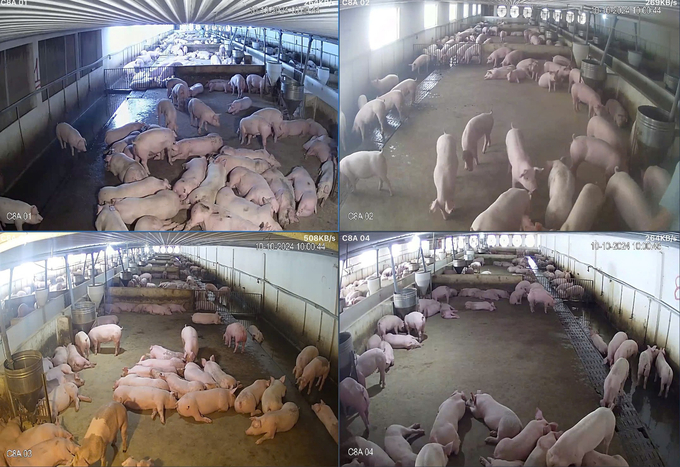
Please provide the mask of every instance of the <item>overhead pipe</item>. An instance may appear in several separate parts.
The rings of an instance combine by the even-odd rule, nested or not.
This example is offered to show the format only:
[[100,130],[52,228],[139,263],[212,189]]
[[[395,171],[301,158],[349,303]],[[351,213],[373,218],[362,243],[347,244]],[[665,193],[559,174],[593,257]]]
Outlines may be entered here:
[[396,270],[395,268],[393,255],[391,246],[387,246],[390,253],[390,256],[392,268],[393,283],[394,293],[399,295],[399,291],[397,285],[396,274]]
[[588,12],[586,12],[587,19],[586,24],[586,34],[585,32],[586,45],[590,44],[589,43],[589,37],[590,21],[591,15],[589,10]]
[[611,28],[605,48],[603,52],[602,58],[600,62],[600,65],[604,65],[605,60],[606,58],[607,52],[610,46],[612,38],[614,34],[615,28],[618,21],[618,16],[614,16],[614,23]]
[[379,269],[379,248],[376,248],[376,274],[379,286],[380,289],[382,287],[381,280],[381,275]]
[[673,122],[678,108],[678,101],[680,98],[680,79],[679,81],[676,90],[673,103],[669,114],[669,118],[668,120],[669,122]]
[[67,255],[65,256],[64,256],[66,268],[67,282],[68,288],[70,293],[71,305],[73,307],[75,303],[73,292],[73,286],[72,281],[69,264],[68,261],[68,255]]
[[[13,366],[13,362],[12,357],[11,350],[9,346],[8,338],[6,332],[5,322],[4,315],[4,305],[3,307],[3,312],[0,316],[0,330],[4,348],[6,359],[9,363],[12,368]],[[12,291],[13,271],[14,267],[10,268],[9,287],[9,297],[11,297]]]

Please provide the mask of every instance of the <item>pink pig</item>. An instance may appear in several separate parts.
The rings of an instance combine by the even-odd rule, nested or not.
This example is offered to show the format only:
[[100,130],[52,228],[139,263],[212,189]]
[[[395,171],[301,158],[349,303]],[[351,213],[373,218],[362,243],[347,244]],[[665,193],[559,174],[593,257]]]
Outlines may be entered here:
[[670,387],[673,377],[673,373],[672,369],[665,359],[665,348],[661,348],[658,353],[655,364],[656,370],[655,381],[660,377],[660,390],[658,396],[660,397],[663,392],[665,387],[665,393],[664,397],[667,398]]
[[496,67],[503,61],[508,54],[512,52],[512,49],[506,47],[502,47],[497,49],[490,54],[487,59],[487,64],[493,63],[493,66]]
[[176,409],[179,415],[186,417],[193,417],[196,422],[212,423],[212,420],[205,416],[215,412],[225,412],[234,406],[235,398],[235,392],[238,388],[228,389],[216,388],[203,391],[193,391],[186,394],[178,400]]
[[87,334],[83,331],[79,331],[75,337],[75,344],[79,351],[82,356],[89,359],[90,340]]
[[469,302],[465,302],[465,307],[467,310],[482,311],[495,311],[496,309],[495,305],[490,302],[473,302],[467,301]]
[[395,349],[405,349],[410,350],[414,348],[422,347],[422,345],[417,339],[412,336],[408,335],[401,335],[387,334],[382,338],[391,345]]
[[405,325],[409,334],[413,331],[417,332],[418,339],[421,343],[424,330],[426,318],[423,314],[417,311],[415,311],[406,315],[404,321]]
[[232,115],[247,109],[252,106],[252,99],[246,96],[235,100],[231,102],[228,108],[227,112]]
[[600,407],[587,415],[571,428],[563,433],[552,448],[548,450],[546,457],[546,463],[548,467],[575,465],[580,465],[585,454],[596,449],[602,442],[604,454],[608,453],[609,445],[613,437],[616,424],[616,419],[611,409]]
[[213,313],[197,313],[192,314],[192,323],[197,324],[223,324],[220,316],[217,312]]
[[[586,134],[589,136],[595,137],[607,142],[610,145],[616,149],[620,155],[627,156],[630,148],[628,140],[623,131],[604,117],[596,115],[589,119]],[[620,165],[619,169],[626,171],[628,168],[626,163]],[[623,162],[627,161],[624,157]]]
[[387,358],[385,352],[379,348],[378,348],[368,350],[359,356],[358,356],[356,361],[357,379],[362,386],[366,387],[366,378],[377,371],[380,373],[380,387],[385,388],[385,373],[388,367]]
[[519,289],[521,290],[514,290],[510,296],[509,303],[513,305],[521,305],[523,297],[527,294],[526,293],[524,289]]
[[99,352],[101,343],[114,342],[115,346],[114,356],[117,356],[120,349],[120,342],[122,335],[122,327],[115,324],[107,324],[93,328],[92,328],[88,335],[90,341],[94,349],[95,355]]
[[269,412],[261,416],[251,418],[251,425],[246,431],[246,435],[254,435],[263,434],[263,436],[256,441],[258,445],[268,439],[274,439],[275,433],[288,431],[293,428],[299,418],[299,408],[294,402],[286,402],[281,409]]
[[600,405],[607,408],[613,409],[620,395],[624,393],[624,386],[629,374],[629,362],[624,358],[618,358],[612,366],[609,373],[604,382],[604,395],[602,400],[600,400]]
[[644,376],[644,381],[643,388],[646,389],[647,381],[652,367],[659,352],[656,345],[652,347],[648,345],[646,350],[640,353],[637,374],[637,381],[636,386],[639,386]]
[[433,176],[437,194],[436,199],[431,203],[430,212],[434,212],[438,208],[445,220],[449,218],[454,209],[454,199],[456,183],[456,175],[458,167],[458,158],[456,152],[456,139],[451,135],[445,133],[438,138],[436,146],[436,163]]
[[209,124],[219,128],[220,124],[219,117],[221,114],[215,112],[206,104],[198,98],[192,98],[189,102],[187,107],[190,118],[190,123],[193,127],[195,122],[199,132],[199,134],[203,128],[207,133],[207,125]]
[[595,114],[596,108],[603,108],[600,96],[590,87],[584,83],[574,83],[571,88],[571,92],[573,107],[575,112],[579,112],[579,104],[584,103],[588,105],[589,109],[589,116],[591,117]]
[[456,390],[439,406],[437,415],[433,424],[429,439],[430,443],[437,443],[443,446],[454,454],[459,454],[461,441],[458,432],[458,423],[465,413],[467,398],[463,392]]
[[238,323],[233,323],[228,325],[225,331],[224,336],[224,342],[226,346],[231,348],[232,338],[234,342],[234,354],[237,351],[239,343],[241,344],[241,348],[242,354],[245,349],[245,345],[247,341],[247,333],[245,328],[242,324]]
[[181,332],[181,337],[183,342],[184,348],[184,360],[188,362],[193,362],[197,357],[198,352],[199,348],[198,343],[198,335],[196,329],[190,326],[185,326]]
[[530,291],[528,295],[528,299],[530,307],[532,314],[535,310],[535,305],[543,303],[544,307],[544,312],[547,313],[547,307],[554,307],[554,300],[550,294],[544,289],[540,288],[535,288]]
[[447,304],[443,304],[441,309],[440,316],[444,319],[457,319],[460,317],[459,316],[456,309],[452,308]]
[[339,383],[339,397],[341,406],[345,415],[347,417],[349,408],[353,409],[358,413],[368,431],[369,428],[369,409],[370,401],[368,393],[365,387],[360,384],[354,379],[348,376]]
[[498,444],[503,438],[513,438],[521,432],[523,427],[521,421],[513,411],[507,407],[494,400],[493,397],[478,390],[476,394],[471,393],[471,399],[465,403],[474,417],[483,419],[485,425],[491,430],[491,435],[485,439],[485,442],[491,444]]
[[75,149],[79,152],[86,152],[86,141],[77,130],[67,123],[63,122],[57,125],[56,132],[57,137],[62,149],[66,149],[67,143],[70,147],[72,156],[75,156]]
[[622,343],[616,351],[614,355],[614,360],[615,362],[620,358],[628,359],[637,355],[638,351],[638,346],[635,340],[627,339]]
[[383,336],[389,332],[397,333],[400,331],[404,331],[406,330],[404,321],[396,315],[387,315],[382,317],[378,320],[377,327],[377,332],[378,336]]
[[418,311],[422,313],[426,318],[433,316],[440,312],[441,308],[441,303],[436,300],[428,299],[419,299],[418,304]]
[[298,166],[293,168],[287,179],[292,182],[294,190],[295,198],[298,203],[296,214],[299,217],[307,217],[317,212],[317,200],[316,187],[314,181],[304,167]]
[[522,430],[519,434],[512,438],[504,438],[499,441],[494,451],[494,457],[503,459],[509,461],[524,461],[531,453],[539,439],[551,431],[556,431],[558,427],[556,423],[548,423],[544,418],[541,410],[537,408],[534,420],[530,421]]
[[394,353],[393,349],[389,343],[385,341],[380,340],[378,347],[379,348],[385,353],[387,366],[390,367],[394,365]]
[[458,292],[454,289],[450,287],[446,286],[439,286],[432,291],[431,296],[433,300],[441,301],[443,298],[447,303],[453,295],[453,297],[458,296]]
[[246,80],[243,76],[239,74],[235,74],[230,80],[231,88],[232,86],[232,95],[236,92],[238,93],[238,98],[243,97],[243,92],[247,90],[247,85]]
[[508,157],[512,170],[512,186],[514,187],[516,183],[519,183],[532,194],[537,190],[536,173],[544,171],[544,168],[533,167],[529,157],[524,148],[523,136],[520,130],[515,128],[511,123],[511,130],[507,131],[506,142]]
[[614,357],[616,352],[622,343],[626,341],[628,337],[626,333],[622,331],[615,334],[608,344],[607,355],[603,361],[604,364],[609,363],[611,366],[614,362]]
[[120,386],[114,390],[113,397],[114,401],[119,402],[131,409],[138,410],[152,410],[152,420],[154,420],[156,415],[160,416],[161,423],[165,425],[165,409],[175,409],[177,406],[177,401],[169,391],[150,387],[126,386]]

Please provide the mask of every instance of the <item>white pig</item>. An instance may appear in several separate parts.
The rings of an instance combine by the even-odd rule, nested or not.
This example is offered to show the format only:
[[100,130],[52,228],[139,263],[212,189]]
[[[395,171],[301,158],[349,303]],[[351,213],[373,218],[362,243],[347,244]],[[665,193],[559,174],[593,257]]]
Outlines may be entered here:
[[556,229],[561,227],[566,221],[572,208],[573,198],[575,187],[575,179],[572,173],[566,165],[561,160],[551,161],[551,167],[548,181],[549,185],[549,194],[550,198],[547,208],[546,206],[545,224],[548,229]]
[[86,152],[86,141],[77,130],[67,123],[63,122],[57,125],[56,132],[57,137],[62,149],[65,149],[67,144],[70,146],[72,156],[75,155],[76,148],[80,152]]
[[110,186],[101,188],[98,194],[98,200],[100,205],[118,199],[133,197],[143,197],[154,194],[161,190],[169,190],[171,187],[167,179],[161,179],[154,177],[148,177],[142,180],[115,186]]
[[273,439],[276,432],[283,432],[291,430],[297,422],[299,417],[299,409],[297,405],[292,402],[286,402],[281,409],[269,412],[261,416],[251,418],[251,426],[246,431],[246,435],[255,435],[264,434],[256,442],[258,445],[268,439]]
[[9,224],[9,225],[14,224],[17,230],[18,231],[22,231],[23,224],[39,224],[44,219],[40,215],[36,206],[20,201],[8,198],[0,197],[0,226],[4,227]]
[[519,183],[531,193],[535,192],[538,188],[536,180],[536,173],[544,171],[544,168],[533,167],[529,157],[524,148],[523,134],[511,124],[511,130],[507,131],[506,142],[508,157],[512,170],[512,186],[514,187],[516,183]]
[[629,364],[627,359],[623,358],[618,358],[612,366],[609,373],[604,382],[604,395],[602,400],[600,400],[600,405],[611,409],[615,406],[619,396],[624,394],[624,386],[629,374]]
[[476,231],[517,231],[521,229],[523,216],[528,212],[531,199],[529,192],[521,188],[511,188],[500,195],[496,201],[478,216],[472,223],[471,230]]
[[385,102],[378,97],[362,106],[356,115],[353,126],[352,131],[360,133],[362,141],[365,141],[366,133],[366,127],[369,126],[377,117],[380,127],[380,131],[381,135],[384,135],[386,125],[387,127],[386,116],[387,112]]
[[461,143],[463,151],[462,157],[465,163],[465,170],[472,171],[475,165],[479,164],[477,151],[479,140],[484,136],[484,142],[481,153],[485,153],[490,144],[490,135],[494,125],[493,110],[488,113],[483,113],[470,119],[466,125],[461,138]]
[[431,203],[430,212],[439,209],[444,219],[447,220],[454,210],[454,198],[457,172],[458,168],[458,159],[456,151],[456,140],[454,136],[445,133],[438,138],[436,147],[437,157],[433,176],[437,194],[437,198]]
[[604,202],[604,196],[601,189],[596,184],[588,183],[583,187],[566,220],[562,225],[560,230],[565,231],[586,231],[590,230]]
[[548,450],[546,457],[547,467],[581,465],[584,455],[596,448],[603,442],[603,450],[606,455],[615,430],[616,420],[612,410],[604,407],[600,407],[587,415],[571,428],[563,433],[552,448]]
[[391,184],[387,176],[387,163],[382,151],[359,151],[341,158],[339,165],[339,171],[341,179],[345,179],[351,191],[355,191],[357,181],[361,179],[366,179],[374,177],[379,177],[379,191],[383,189],[383,184],[387,185],[391,197],[392,195],[392,189]]

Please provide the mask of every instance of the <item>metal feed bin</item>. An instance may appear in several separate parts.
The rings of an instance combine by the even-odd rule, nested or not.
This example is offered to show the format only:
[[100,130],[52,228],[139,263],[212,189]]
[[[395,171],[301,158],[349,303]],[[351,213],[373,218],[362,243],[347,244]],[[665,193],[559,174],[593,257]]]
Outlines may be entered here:
[[583,82],[596,91],[603,87],[607,76],[606,65],[601,65],[596,60],[590,59],[584,59],[581,63],[581,75]]
[[94,302],[88,301],[82,301],[75,304],[72,308],[72,325],[74,329],[74,333],[82,331],[88,334],[96,318],[96,307]]
[[339,365],[339,380],[341,381],[347,377],[351,377],[356,378],[355,355],[353,348],[353,339],[351,333],[347,332],[341,332],[339,335],[339,357],[338,361]]
[[669,149],[673,144],[676,134],[674,121],[669,122],[669,113],[664,110],[654,106],[646,106],[638,106],[631,151],[632,156],[631,161],[631,168],[639,168],[644,169],[652,165],[657,165],[665,159]]
[[407,288],[398,293],[393,294],[393,306],[394,314],[403,319],[407,314],[417,310],[417,294],[416,290]]
[[289,114],[292,117],[295,111],[304,99],[304,86],[300,84],[300,82],[291,77],[284,75],[282,83],[282,95]]
[[[27,350],[18,352],[12,355],[12,361],[5,360],[4,364],[5,376],[6,381],[13,413],[14,416],[21,415],[32,419],[36,412],[38,402],[47,393],[43,370],[42,355],[40,352],[33,350]],[[49,418],[51,417],[49,404],[46,404]]]

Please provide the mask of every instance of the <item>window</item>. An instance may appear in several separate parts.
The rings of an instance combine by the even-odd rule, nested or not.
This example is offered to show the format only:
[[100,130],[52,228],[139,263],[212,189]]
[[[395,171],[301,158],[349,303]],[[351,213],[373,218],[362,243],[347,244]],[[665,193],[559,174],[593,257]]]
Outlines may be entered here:
[[[0,52],[0,79],[0,93],[5,94],[0,98],[1,110],[17,102],[32,92],[34,79],[33,73],[35,65],[31,63],[31,58],[30,45],[23,45]],[[16,120],[17,113],[13,110],[0,114],[0,131],[8,126]],[[32,108],[33,99],[28,99],[18,105],[19,118],[29,112]]]
[[369,41],[371,50],[375,50],[384,46],[397,40],[399,36],[399,10],[397,7],[388,6],[384,7],[372,7],[370,14],[370,28]]
[[572,23],[574,22],[575,16],[574,12],[572,11],[567,11],[566,16],[566,21],[571,24]]
[[497,13],[498,17],[505,17],[507,14],[507,7],[503,5],[499,5],[497,9]]
[[545,21],[548,19],[548,10],[549,9],[545,8],[541,11],[541,18],[544,22]]
[[437,3],[425,3],[424,8],[424,29],[429,29],[435,27],[437,24]]
[[553,17],[555,21],[559,23],[561,19],[561,10],[555,10],[553,14]]
[[523,12],[523,16],[528,19],[529,18],[531,18],[532,12],[532,8],[530,7],[524,7]]
[[[83,66],[92,64],[102,58],[102,45],[101,30],[97,30],[93,31],[85,32],[79,34],[80,62],[81,67]],[[85,76],[94,70],[102,66],[102,61],[93,66],[80,72],[81,77]]]
[[469,15],[469,5],[468,3],[464,3],[463,10],[463,18],[467,18]]
[[582,12],[580,14],[579,12],[578,22],[583,25],[583,24],[587,24],[586,23],[587,18],[586,13]]
[[451,22],[457,20],[457,4],[455,3],[450,3],[449,6],[449,21]]
[[510,10],[510,15],[512,18],[516,18],[519,17],[519,8],[517,5],[513,5]]
[[481,4],[477,4],[477,14],[480,15],[482,14],[481,8],[482,6]]

